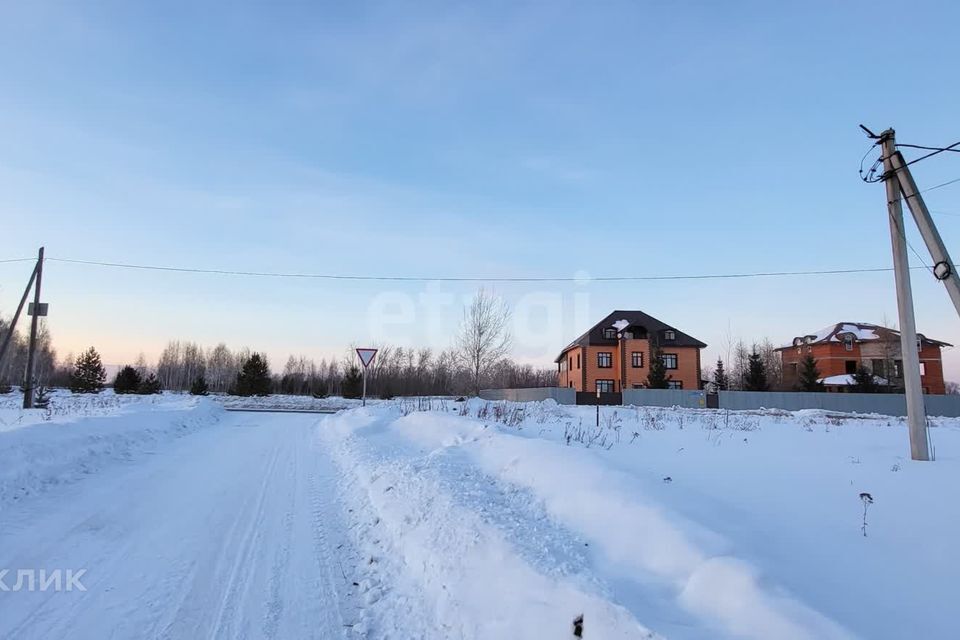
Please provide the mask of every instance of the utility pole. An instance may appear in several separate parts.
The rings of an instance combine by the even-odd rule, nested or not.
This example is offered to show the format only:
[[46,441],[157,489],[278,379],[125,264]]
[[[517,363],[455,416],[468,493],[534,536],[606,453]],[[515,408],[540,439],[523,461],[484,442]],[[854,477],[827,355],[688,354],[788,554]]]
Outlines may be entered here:
[[3,367],[3,362],[5,354],[14,334],[18,320],[22,311],[37,274],[37,266],[35,265],[16,311],[12,319],[6,335],[2,344],[0,344],[0,377],[2,377]]
[[901,187],[897,172],[894,167],[893,157],[896,152],[894,129],[888,129],[879,136],[884,168],[884,180],[886,191],[894,266],[901,344],[901,355],[903,366],[911,456],[913,460],[930,461],[930,451],[922,389],[913,301],[901,198]]
[[943,283],[956,310],[960,316],[960,281],[954,264],[933,221],[911,173],[900,152],[896,151],[891,158],[891,163],[896,173],[903,196],[915,220],[921,235],[933,259],[933,272],[935,277]]
[[33,310],[31,322],[29,347],[24,390],[23,408],[28,409],[33,407],[34,399],[34,381],[33,376],[39,316],[42,315],[40,299],[41,291],[42,273],[44,257],[44,247],[40,247],[38,254],[38,259],[35,271],[35,280]]

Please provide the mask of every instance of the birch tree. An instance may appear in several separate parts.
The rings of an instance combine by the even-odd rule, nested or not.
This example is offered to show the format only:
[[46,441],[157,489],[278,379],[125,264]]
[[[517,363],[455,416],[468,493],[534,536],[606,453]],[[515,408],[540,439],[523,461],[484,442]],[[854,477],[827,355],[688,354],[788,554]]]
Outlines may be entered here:
[[503,301],[480,289],[464,312],[464,316],[456,343],[456,352],[459,362],[469,373],[474,393],[479,394],[482,379],[492,366],[505,357],[509,351],[512,341],[509,323],[511,316],[510,311]]

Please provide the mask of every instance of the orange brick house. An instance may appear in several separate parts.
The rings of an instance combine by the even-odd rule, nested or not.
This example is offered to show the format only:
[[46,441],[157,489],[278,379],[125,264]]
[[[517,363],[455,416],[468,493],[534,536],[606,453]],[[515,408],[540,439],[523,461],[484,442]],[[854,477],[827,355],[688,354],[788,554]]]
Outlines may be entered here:
[[[846,391],[853,383],[852,374],[861,367],[871,371],[879,383],[887,385],[891,391],[903,391],[903,379],[900,332],[876,324],[844,322],[829,326],[815,333],[795,337],[790,344],[777,349],[781,354],[784,389],[795,389],[798,385],[798,378],[802,360],[808,355],[813,355],[827,391]],[[918,334],[922,390],[929,394],[946,394],[940,348],[953,346]]]
[[640,311],[618,311],[613,312],[565,348],[555,360],[558,368],[558,386],[588,392],[620,392],[625,389],[646,387],[652,344],[659,344],[670,381],[671,388],[696,390],[700,388],[701,380],[700,351],[706,344]]

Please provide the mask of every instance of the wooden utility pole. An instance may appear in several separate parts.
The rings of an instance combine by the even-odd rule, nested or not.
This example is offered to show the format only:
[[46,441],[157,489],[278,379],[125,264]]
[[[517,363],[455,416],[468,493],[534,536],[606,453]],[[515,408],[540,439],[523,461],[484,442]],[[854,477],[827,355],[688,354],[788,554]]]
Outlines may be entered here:
[[39,316],[41,315],[41,305],[40,301],[44,252],[44,247],[40,247],[38,254],[38,259],[35,271],[35,279],[33,312],[31,322],[29,346],[26,374],[23,391],[24,393],[23,408],[28,409],[33,407],[34,399],[34,366]]
[[930,451],[922,389],[913,301],[901,198],[900,180],[894,167],[893,157],[896,152],[894,129],[889,129],[880,134],[880,143],[884,169],[884,174],[894,266],[901,344],[901,358],[903,365],[908,424],[912,460],[930,461]]

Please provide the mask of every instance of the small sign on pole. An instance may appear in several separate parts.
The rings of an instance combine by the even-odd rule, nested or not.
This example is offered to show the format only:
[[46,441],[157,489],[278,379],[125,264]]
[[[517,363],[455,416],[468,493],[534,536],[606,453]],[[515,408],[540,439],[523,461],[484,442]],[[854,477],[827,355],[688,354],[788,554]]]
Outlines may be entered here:
[[363,366],[363,381],[362,406],[365,406],[366,394],[366,371],[368,367],[373,360],[378,350],[374,348],[357,348],[356,351],[359,358]]
[[35,305],[33,301],[28,304],[28,316],[48,316],[48,303],[40,303]]

